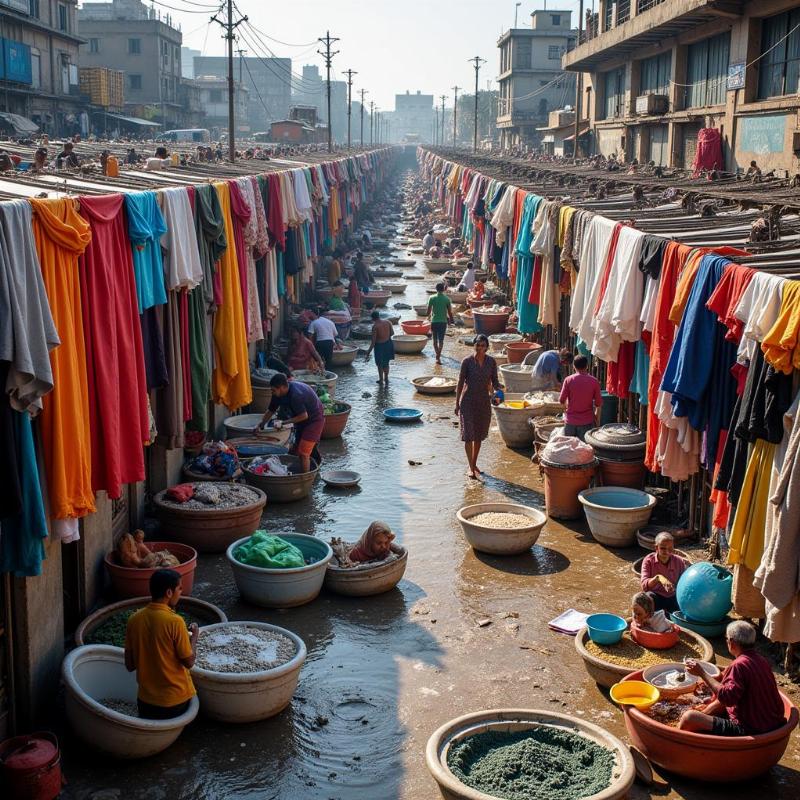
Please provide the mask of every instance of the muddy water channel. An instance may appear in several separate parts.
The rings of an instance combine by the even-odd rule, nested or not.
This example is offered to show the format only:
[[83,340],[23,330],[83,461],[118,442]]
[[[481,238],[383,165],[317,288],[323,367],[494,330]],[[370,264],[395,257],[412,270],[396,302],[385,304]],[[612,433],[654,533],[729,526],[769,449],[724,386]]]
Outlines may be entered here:
[[[482,453],[483,485],[468,479],[452,398],[417,395],[409,379],[424,375],[457,375],[460,360],[470,351],[453,336],[447,339],[442,367],[435,366],[431,344],[421,356],[397,356],[388,389],[378,389],[374,364],[363,359],[340,371],[336,397],[354,405],[343,439],[321,443],[326,468],[355,469],[363,476],[358,490],[329,490],[319,481],[308,502],[267,506],[263,527],[273,534],[288,531],[356,539],[374,518],[388,522],[410,554],[405,578],[393,592],[372,598],[347,598],[325,593],[305,607],[282,611],[260,609],[241,602],[224,556],[201,556],[194,594],[223,608],[231,620],[262,620],[291,629],[305,640],[309,653],[293,704],[278,717],[254,725],[226,726],[198,718],[167,752],[140,763],[111,763],[67,743],[68,798],[84,800],[223,800],[310,799],[421,800],[440,796],[423,762],[428,735],[445,721],[463,713],[497,707],[539,708],[580,715],[626,739],[621,714],[586,674],[571,638],[548,631],[547,622],[566,609],[624,612],[637,585],[631,566],[642,550],[611,551],[593,542],[582,522],[567,527],[549,520],[538,542],[528,555],[504,558],[475,554],[465,543],[455,515],[461,505],[504,498],[543,508],[542,482],[528,452],[508,450],[494,425]],[[750,785],[721,789],[669,778],[669,787],[653,790],[635,785],[631,797],[736,798],[800,797],[800,739],[795,735],[780,766]],[[435,280],[420,267],[407,271],[426,275],[388,303],[422,304]],[[380,412],[389,406],[413,406],[425,412],[421,423],[402,426],[387,424]],[[721,657],[725,643],[714,642]]]

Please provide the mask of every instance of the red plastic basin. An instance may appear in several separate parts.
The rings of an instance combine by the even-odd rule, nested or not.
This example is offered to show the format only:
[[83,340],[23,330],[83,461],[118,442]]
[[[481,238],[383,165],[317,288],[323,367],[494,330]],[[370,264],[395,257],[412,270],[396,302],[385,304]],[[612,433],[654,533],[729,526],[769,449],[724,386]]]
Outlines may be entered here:
[[537,350],[542,349],[542,345],[532,342],[511,342],[505,345],[505,348],[509,364],[514,364],[521,363],[528,354]]
[[[786,750],[792,732],[798,723],[798,711],[787,696],[781,693],[784,710],[785,724],[774,731],[753,736],[734,737],[720,736],[684,731],[660,723],[629,705],[623,708],[626,727],[632,744],[637,748],[653,763],[675,774],[707,782],[724,783],[743,781],[760,775],[778,763]],[[642,670],[626,675],[625,680],[642,680]]]
[[672,630],[661,633],[640,629],[635,622],[632,622],[630,628],[631,638],[637,643],[644,647],[654,649],[667,649],[673,647],[678,643],[680,634],[680,629],[677,625],[673,625]]
[[[137,568],[123,567],[117,563],[115,552],[107,553],[104,560],[106,569],[110,577],[113,589],[116,596],[122,599],[150,596],[149,583],[151,575],[157,570],[153,568]],[[173,569],[182,576],[181,583],[184,595],[191,595],[197,563],[197,551],[192,547],[184,544],[173,542],[156,541],[146,543],[151,550],[156,551],[167,550],[178,558],[181,563]]]
[[430,334],[431,328],[430,322],[423,322],[410,321],[406,322],[401,322],[401,326],[404,333],[412,335],[426,335]]

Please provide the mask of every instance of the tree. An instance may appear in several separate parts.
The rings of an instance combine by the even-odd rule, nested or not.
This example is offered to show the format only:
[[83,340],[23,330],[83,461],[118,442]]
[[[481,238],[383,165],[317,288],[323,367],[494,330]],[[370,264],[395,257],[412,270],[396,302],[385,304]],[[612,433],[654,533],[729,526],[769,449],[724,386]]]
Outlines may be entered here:
[[[497,133],[495,129],[499,92],[495,90],[479,90],[478,95],[478,141],[488,138],[494,139]],[[465,94],[458,97],[457,141],[459,145],[471,145],[473,139],[474,123],[474,110],[475,98],[474,94]],[[449,133],[449,143],[452,143],[452,128]]]

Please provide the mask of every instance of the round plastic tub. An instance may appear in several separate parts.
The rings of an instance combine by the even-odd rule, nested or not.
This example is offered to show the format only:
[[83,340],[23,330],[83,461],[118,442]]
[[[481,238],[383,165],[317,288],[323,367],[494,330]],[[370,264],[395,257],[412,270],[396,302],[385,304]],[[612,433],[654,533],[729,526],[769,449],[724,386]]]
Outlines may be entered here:
[[344,346],[340,349],[334,350],[331,357],[331,365],[336,367],[347,366],[352,364],[357,356],[358,350],[357,346]]
[[525,357],[531,353],[542,349],[542,345],[532,342],[528,342],[519,341],[507,344],[505,349],[508,357],[508,363],[513,364],[522,363]]
[[245,437],[255,437],[267,443],[282,446],[288,442],[291,434],[291,428],[276,429],[271,427],[255,435],[253,431],[263,418],[263,413],[258,414],[248,414],[232,416],[223,421],[227,439],[233,439]]
[[[276,715],[289,705],[298,683],[301,668],[307,656],[306,646],[300,637],[286,629],[263,622],[247,621],[246,626],[273,631],[291,639],[297,651],[290,661],[270,669],[252,672],[224,673],[195,666],[191,672],[198,694],[203,715],[217,721],[228,723],[247,723],[266,719]],[[226,622],[204,627],[201,632],[201,636],[210,632],[243,624]]]
[[324,425],[321,436],[322,439],[330,439],[340,437],[344,430],[352,409],[352,405],[338,401],[334,406],[335,410],[334,414],[325,414]]
[[280,537],[299,548],[306,559],[315,558],[314,562],[302,567],[282,569],[278,568],[265,568],[247,565],[236,560],[233,554],[237,547],[246,541],[247,537],[234,542],[226,551],[226,557],[231,567],[238,590],[244,599],[258,606],[270,608],[288,608],[303,605],[312,601],[317,597],[323,584],[327,565],[333,556],[333,552],[327,543],[315,537],[301,534],[281,533]]
[[[538,509],[518,504],[501,502],[497,503],[480,503],[462,507],[456,514],[468,543],[477,551],[498,555],[513,555],[527,552],[537,541],[546,522],[546,516]],[[489,512],[518,514],[530,518],[530,524],[517,528],[491,528],[473,523],[471,519],[483,513]]]
[[338,379],[337,374],[330,371],[326,371],[321,375],[309,370],[294,370],[293,375],[294,379],[312,386],[316,389],[318,387],[324,387],[331,398],[335,398],[336,387]]
[[673,625],[671,630],[663,632],[658,632],[641,629],[635,622],[632,622],[630,631],[632,640],[640,645],[649,649],[668,649],[674,646],[679,641],[680,629],[678,625]]
[[509,312],[494,312],[484,311],[479,308],[474,308],[473,313],[474,325],[476,333],[491,334],[503,333],[506,328],[510,314]]
[[502,352],[509,344],[513,343],[522,342],[523,338],[522,334],[506,333],[494,334],[488,337],[489,339],[490,348],[493,353],[498,352]]
[[186,726],[197,716],[199,705],[198,697],[193,697],[186,712],[178,717],[166,720],[147,720],[116,712],[99,702],[104,699],[116,699],[136,703],[138,689],[135,672],[128,672],[124,664],[124,649],[102,645],[85,645],[74,650],[65,657],[62,666],[62,677],[64,682],[66,714],[71,727],[80,739],[93,748],[116,758],[130,760],[151,756],[165,750],[175,741]]
[[614,753],[614,764],[610,786],[600,792],[585,796],[580,800],[621,800],[627,796],[635,777],[634,763],[627,746],[620,740],[601,727],[572,716],[543,710],[513,709],[495,709],[463,715],[446,723],[433,733],[427,742],[425,754],[426,765],[439,786],[442,796],[448,800],[499,800],[495,797],[471,788],[463,783],[452,773],[447,764],[447,756],[451,747],[468,737],[489,731],[496,731],[505,733],[516,732],[548,724],[583,736]]
[[[151,603],[149,593],[145,596],[120,601],[100,608],[82,620],[75,633],[75,641],[78,646],[86,644],[98,627],[119,611],[142,608]],[[208,602],[192,597],[182,596],[178,605],[178,610],[183,611],[196,619],[202,624],[211,624],[227,621],[227,615],[218,607]]]
[[165,490],[158,493],[153,499],[162,532],[171,538],[194,547],[199,553],[223,552],[231,542],[238,538],[252,534],[258,527],[267,498],[263,491],[254,487],[257,496],[252,503],[234,508],[185,509],[175,505],[164,503]]
[[539,462],[540,470],[544,478],[546,514],[555,519],[571,520],[580,518],[582,513],[579,497],[580,493],[589,487],[597,467],[597,460],[584,464],[573,464],[567,465],[552,463],[540,457]]
[[433,378],[442,376],[425,375],[412,379],[412,383],[417,391],[422,394],[437,395],[450,394],[456,391],[457,385],[457,379],[448,377],[443,379],[447,381],[444,385],[430,386],[426,383]]
[[612,547],[629,547],[635,543],[637,530],[648,523],[656,502],[655,497],[639,490],[622,487],[600,487],[581,491],[578,496],[579,501],[583,505],[589,527],[594,538],[601,544]]
[[625,619],[616,615],[604,613],[590,615],[586,621],[586,626],[591,640],[597,644],[608,645],[614,644],[620,641],[627,628],[627,623]]
[[271,503],[285,503],[297,501],[308,497],[319,472],[319,466],[315,461],[311,461],[312,469],[308,472],[300,472],[301,462],[299,457],[293,455],[277,456],[281,463],[289,468],[290,474],[283,476],[266,474],[262,475],[252,472],[245,463],[243,470],[246,483],[263,492]]
[[[159,568],[133,568],[120,565],[116,560],[116,551],[105,554],[104,560],[105,568],[109,575],[115,595],[122,599],[146,596],[149,592],[149,583],[151,575]],[[197,564],[197,551],[191,546],[179,543],[157,541],[146,543],[152,551],[167,551],[178,558],[181,563],[172,569],[181,575],[181,584],[184,595],[190,595],[193,589],[194,577]]]
[[524,396],[520,394],[508,393],[505,396],[505,403],[500,405],[493,405],[492,407],[502,439],[509,448],[525,449],[532,446],[535,434],[533,429],[529,424],[529,420],[540,414],[536,409],[524,406]]
[[397,334],[392,337],[394,348],[396,354],[420,354],[424,349],[428,342],[428,337],[424,334]]
[[[788,745],[791,734],[798,723],[798,710],[787,696],[781,693],[784,710],[784,724],[772,732],[751,736],[717,736],[680,730],[657,721],[635,708],[627,707],[623,709],[626,728],[633,745],[654,764],[676,774],[699,781],[715,783],[736,783],[748,780],[764,773],[780,761]],[[642,680],[643,671],[635,671],[626,677],[632,680]]]
[[527,365],[507,363],[500,366],[500,376],[508,392],[523,394],[531,390],[532,374],[533,367]]
[[427,336],[431,331],[431,323],[427,321],[405,321],[401,323],[401,327],[404,333],[410,335],[423,335]]
[[367,563],[352,568],[340,568],[334,558],[329,562],[326,570],[324,584],[325,588],[337,594],[351,596],[368,596],[380,594],[389,591],[395,587],[402,578],[406,568],[408,559],[408,553],[406,549],[398,545],[392,545],[392,549],[399,557],[386,563],[371,564]]
[[660,699],[660,692],[657,688],[642,680],[630,680],[626,679],[612,686],[610,690],[610,695],[613,701],[621,706],[632,706],[644,710],[650,707]]

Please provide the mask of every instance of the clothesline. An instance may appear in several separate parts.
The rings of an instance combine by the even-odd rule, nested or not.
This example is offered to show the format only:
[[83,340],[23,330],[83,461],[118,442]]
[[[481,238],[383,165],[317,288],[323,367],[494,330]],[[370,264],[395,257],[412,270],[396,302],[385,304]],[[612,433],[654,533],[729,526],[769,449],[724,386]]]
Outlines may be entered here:
[[[7,471],[9,491],[0,501],[0,571],[38,575],[50,518],[52,535],[66,542],[78,538],[79,519],[95,511],[95,494],[102,490],[112,499],[119,498],[123,485],[145,479],[144,446],[156,441],[168,448],[183,447],[185,429],[206,433],[210,400],[236,410],[252,402],[248,345],[265,338],[282,300],[296,298],[300,286],[313,280],[313,263],[352,220],[384,174],[392,152],[385,149],[305,166],[201,184],[125,193],[0,202],[0,374],[5,390],[0,408],[0,462]],[[34,446],[34,419],[42,440],[41,454]],[[39,485],[38,458],[43,462],[46,486]]]

